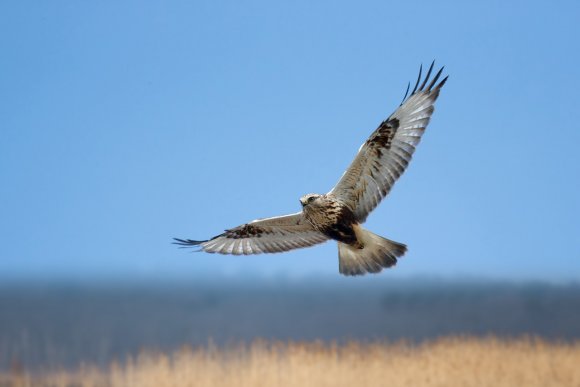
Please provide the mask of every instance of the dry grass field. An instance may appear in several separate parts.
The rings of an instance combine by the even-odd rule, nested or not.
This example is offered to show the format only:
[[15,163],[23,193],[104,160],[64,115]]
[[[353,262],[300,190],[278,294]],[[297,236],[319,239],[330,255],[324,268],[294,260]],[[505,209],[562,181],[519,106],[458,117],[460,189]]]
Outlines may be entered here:
[[493,338],[480,339],[470,338],[446,338],[418,345],[374,343],[364,344],[354,342],[344,345],[313,343],[274,343],[257,341],[250,345],[226,349],[208,347],[201,349],[185,349],[169,354],[143,352],[137,358],[129,359],[122,365],[113,363],[106,371],[85,365],[76,371],[54,372],[42,375],[32,375],[20,369],[0,376],[0,386],[137,386],[141,387],[184,386],[208,387],[223,386],[273,387],[278,386],[410,386],[414,387],[427,386],[580,386],[580,343],[552,343],[536,339],[501,340]]

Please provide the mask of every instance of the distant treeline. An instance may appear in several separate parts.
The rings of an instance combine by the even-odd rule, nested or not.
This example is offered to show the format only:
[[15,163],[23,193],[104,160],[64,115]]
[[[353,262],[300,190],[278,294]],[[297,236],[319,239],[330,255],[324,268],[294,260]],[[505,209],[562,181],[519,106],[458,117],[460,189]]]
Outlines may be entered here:
[[120,360],[143,349],[170,351],[186,345],[197,346],[213,343],[219,346],[249,341],[259,338],[274,340],[318,340],[343,342],[353,339],[361,341],[381,340],[392,341],[400,340],[417,341],[452,335],[519,337],[524,335],[537,336],[551,340],[572,340],[580,338],[580,285],[519,284],[478,282],[474,284],[431,281],[391,281],[386,284],[346,282],[317,284],[313,282],[299,283],[275,283],[192,285],[36,285],[25,284],[0,287],[0,369],[13,367],[40,368],[58,366],[77,366],[81,361],[105,365],[115,359]]

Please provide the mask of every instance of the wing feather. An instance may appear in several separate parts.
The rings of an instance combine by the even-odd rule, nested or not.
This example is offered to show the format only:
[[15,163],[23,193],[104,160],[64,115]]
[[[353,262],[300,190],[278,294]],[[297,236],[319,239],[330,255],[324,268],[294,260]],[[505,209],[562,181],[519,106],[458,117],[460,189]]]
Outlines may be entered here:
[[204,252],[213,253],[243,255],[282,252],[294,249],[307,247],[327,241],[328,237],[314,229],[301,212],[283,216],[255,220],[246,224],[238,226],[208,240],[203,241],[175,239],[175,244],[185,247],[199,246]]
[[433,79],[428,82],[435,63],[432,63],[422,83],[421,81],[422,67],[412,92],[407,99],[408,88],[403,101],[397,110],[383,122],[379,126],[361,147],[357,155],[337,184],[329,193],[333,195],[351,208],[358,221],[363,222],[369,214],[389,192],[396,181],[405,171],[434,111],[434,104],[447,77],[436,84],[442,73],[443,67],[438,71]]

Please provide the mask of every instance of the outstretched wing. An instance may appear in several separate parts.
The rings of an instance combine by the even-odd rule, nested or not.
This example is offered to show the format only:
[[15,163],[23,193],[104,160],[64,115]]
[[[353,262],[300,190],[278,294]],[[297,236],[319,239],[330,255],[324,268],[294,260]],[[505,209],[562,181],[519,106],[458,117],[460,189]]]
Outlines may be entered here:
[[404,171],[409,163],[434,110],[434,103],[438,96],[441,88],[446,83],[447,77],[437,84],[443,69],[442,67],[427,86],[434,64],[432,63],[425,78],[419,87],[421,79],[421,69],[415,86],[410,96],[406,99],[409,88],[399,108],[374,131],[369,138],[361,147],[353,162],[330,193],[350,207],[353,211],[358,221],[363,222],[369,214],[389,192],[395,182]]
[[200,246],[203,252],[242,255],[282,252],[299,248],[307,247],[324,242],[328,239],[325,235],[315,230],[301,213],[256,220],[229,230],[206,241],[185,240],[174,238],[177,244],[185,247]]

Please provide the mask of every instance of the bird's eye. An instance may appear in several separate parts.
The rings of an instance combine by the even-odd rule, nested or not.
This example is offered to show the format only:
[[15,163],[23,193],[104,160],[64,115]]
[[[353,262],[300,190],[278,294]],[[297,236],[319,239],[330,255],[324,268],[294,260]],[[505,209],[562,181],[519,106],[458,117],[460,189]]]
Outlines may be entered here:
[[310,202],[314,201],[315,197],[313,196],[312,196],[308,198],[308,203],[312,203]]

